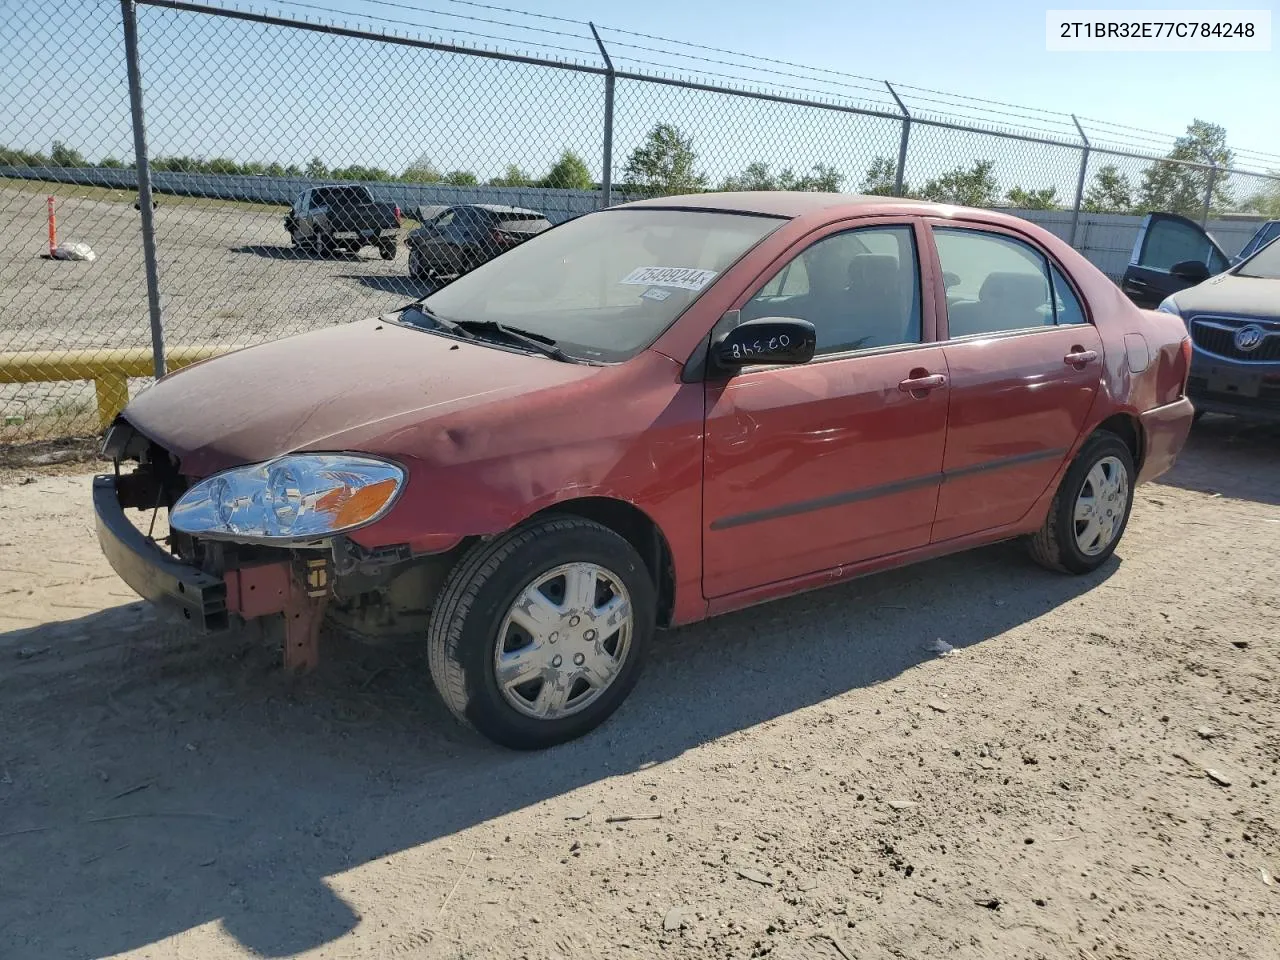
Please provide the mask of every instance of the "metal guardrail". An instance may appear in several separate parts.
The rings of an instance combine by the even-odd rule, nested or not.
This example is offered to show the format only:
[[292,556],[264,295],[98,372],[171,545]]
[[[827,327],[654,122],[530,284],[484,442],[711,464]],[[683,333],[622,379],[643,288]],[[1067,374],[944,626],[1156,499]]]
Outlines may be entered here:
[[[150,348],[66,351],[36,351],[0,353],[0,384],[18,384],[72,381],[92,381],[94,385],[99,425],[105,429],[129,401],[128,378],[149,378],[153,373],[153,355]],[[231,345],[205,345],[201,346],[169,346],[165,354],[169,372],[239,349]]]

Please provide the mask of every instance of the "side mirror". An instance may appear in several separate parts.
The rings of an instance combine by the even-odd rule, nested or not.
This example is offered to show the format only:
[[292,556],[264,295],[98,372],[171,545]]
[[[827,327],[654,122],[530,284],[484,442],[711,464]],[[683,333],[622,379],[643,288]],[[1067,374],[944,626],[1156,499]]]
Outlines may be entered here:
[[711,354],[716,365],[725,369],[732,369],[752,364],[804,364],[812,359],[816,350],[816,332],[812,323],[798,318],[766,317],[747,321],[725,332],[712,343]]
[[953,272],[948,271],[944,271],[943,275],[944,281],[944,289],[948,290],[961,282],[961,278]]
[[1174,264],[1170,270],[1171,276],[1193,285],[1201,283],[1208,279],[1211,275],[1209,269],[1202,261],[1188,260]]

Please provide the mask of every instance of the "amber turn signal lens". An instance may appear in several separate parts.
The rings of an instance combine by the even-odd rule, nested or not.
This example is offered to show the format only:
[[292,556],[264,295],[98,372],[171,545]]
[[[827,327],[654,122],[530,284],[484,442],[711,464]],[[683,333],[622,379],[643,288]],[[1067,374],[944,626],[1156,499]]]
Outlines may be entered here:
[[396,480],[386,479],[369,485],[353,492],[349,488],[339,487],[326,494],[316,502],[316,510],[333,516],[332,528],[341,529],[360,524],[377,515],[395,493],[397,486]]

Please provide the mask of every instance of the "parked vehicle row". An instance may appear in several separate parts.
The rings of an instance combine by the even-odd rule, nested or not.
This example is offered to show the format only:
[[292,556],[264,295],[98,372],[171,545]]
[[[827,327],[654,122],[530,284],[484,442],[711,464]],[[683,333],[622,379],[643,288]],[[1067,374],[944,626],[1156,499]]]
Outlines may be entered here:
[[[1185,394],[1192,347],[1181,319],[1138,308],[1077,251],[1039,226],[999,212],[888,198],[775,192],[706,194],[625,203],[541,232],[391,315],[326,328],[227,354],[166,376],[133,399],[103,440],[116,471],[93,481],[98,537],[109,563],[134,590],[208,630],[270,617],[283,625],[285,666],[314,666],[322,621],[362,634],[425,637],[433,680],[451,711],[499,744],[541,748],[582,735],[612,715],[635,684],[655,628],[683,624],[865,574],[1002,540],[1021,539],[1039,564],[1080,575],[1104,565],[1124,533],[1136,486],[1168,471],[1185,442],[1194,412]],[[124,511],[167,509],[171,537],[157,544]]]
[[[469,204],[422,206],[415,211],[421,224],[403,239],[408,251],[408,273],[412,279],[438,281],[455,278],[551,227],[550,221],[540,211],[503,205]],[[376,201],[367,187],[359,184],[338,184],[309,188],[296,197],[283,223],[295,249],[325,255],[341,251],[354,253],[369,245],[377,248],[384,261],[396,259],[404,214],[396,204]]]
[[1280,221],[1266,221],[1236,257],[1229,258],[1212,236],[1192,220],[1174,214],[1158,213],[1145,217],[1120,287],[1137,305],[1178,315],[1185,323],[1194,345],[1188,393],[1199,415],[1210,411],[1255,420],[1280,421]]

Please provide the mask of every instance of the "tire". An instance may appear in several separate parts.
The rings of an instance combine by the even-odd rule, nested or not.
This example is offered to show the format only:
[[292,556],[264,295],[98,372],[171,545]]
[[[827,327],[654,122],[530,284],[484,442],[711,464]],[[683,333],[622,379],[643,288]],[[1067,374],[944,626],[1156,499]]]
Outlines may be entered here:
[[397,247],[394,242],[387,244],[380,244],[378,248],[381,258],[385,261],[391,261],[395,259],[397,255]]
[[410,248],[408,256],[408,274],[411,280],[430,280],[431,273],[422,262],[420,255]]
[[[1064,573],[1085,574],[1095,570],[1109,559],[1122,537],[1130,517],[1136,476],[1132,453],[1127,445],[1120,437],[1107,431],[1099,431],[1088,439],[1066,473],[1053,500],[1043,527],[1029,539],[1029,550],[1034,560],[1047,568]],[[1081,499],[1093,488],[1099,475],[1093,471],[1101,465],[1103,479],[1109,479],[1108,472],[1118,470],[1119,488],[1110,494],[1094,493],[1094,509],[1101,511],[1099,528],[1105,532],[1110,522],[1110,539],[1089,541],[1089,521],[1083,519],[1081,535],[1077,534],[1076,508]]]
[[[636,682],[655,625],[656,594],[647,566],[631,544],[603,525],[574,516],[558,516],[531,522],[489,542],[478,544],[460,560],[448,578],[431,615],[427,637],[431,677],[449,709],[456,717],[499,745],[522,750],[541,749],[578,738],[605,721],[618,708]],[[542,580],[560,569],[585,570],[590,564],[604,573],[589,580],[595,586],[592,614],[617,597],[630,598],[629,636],[601,616],[597,638],[589,638],[591,618],[574,616],[569,595],[538,605],[538,614],[547,618],[550,640],[521,644],[534,635],[508,619],[516,602]],[[589,696],[594,686],[575,694],[585,680],[573,678],[589,639],[597,639],[586,666],[607,664],[612,679]],[[535,669],[540,675],[500,687],[497,671],[500,644],[508,657],[518,660],[524,655],[524,674]],[[546,684],[549,702],[562,690],[568,698],[557,716],[538,718],[525,711],[538,707]],[[611,577],[624,593],[601,587]],[[557,579],[545,588],[555,597]],[[512,663],[513,674],[520,674],[519,664]],[[560,677],[558,685],[542,677]],[[564,646],[554,647],[557,635]]]

